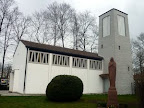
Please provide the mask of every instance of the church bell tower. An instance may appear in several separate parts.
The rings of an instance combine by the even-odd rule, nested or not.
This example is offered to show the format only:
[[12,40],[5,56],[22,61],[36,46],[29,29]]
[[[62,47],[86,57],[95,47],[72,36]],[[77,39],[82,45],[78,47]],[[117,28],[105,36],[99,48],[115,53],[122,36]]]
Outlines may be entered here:
[[[133,75],[132,68],[132,60],[131,49],[129,32],[128,19],[128,14],[127,14],[116,9],[112,9],[99,16],[99,31],[98,50],[98,54],[104,58],[103,67],[104,74],[108,74],[108,64],[110,60],[111,57],[113,57],[116,63],[116,87],[118,94],[131,94],[132,92]],[[109,80],[104,79],[104,89],[106,88],[105,86],[109,86],[108,82]],[[106,91],[105,89],[104,91]]]

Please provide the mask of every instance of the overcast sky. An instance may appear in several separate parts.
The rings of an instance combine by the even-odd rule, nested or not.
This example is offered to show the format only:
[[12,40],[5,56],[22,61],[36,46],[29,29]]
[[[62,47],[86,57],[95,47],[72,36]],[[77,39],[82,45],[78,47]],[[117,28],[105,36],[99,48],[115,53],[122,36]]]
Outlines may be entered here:
[[59,3],[65,2],[68,3],[74,8],[78,11],[82,12],[83,11],[88,10],[90,11],[98,17],[98,16],[107,11],[113,8],[119,9],[120,10],[128,14],[129,22],[129,29],[131,38],[135,38],[137,36],[142,32],[144,32],[144,20],[143,22],[144,16],[144,0],[16,0],[18,6],[21,12],[22,12],[26,15],[30,15],[34,13],[36,11],[42,10],[46,8],[48,4],[53,3],[51,2],[57,1]]
[[[130,35],[131,39],[136,37],[137,36],[141,33],[144,32],[144,0],[15,0],[21,12],[22,12],[26,15],[32,15],[35,11],[39,11],[45,9],[47,6],[49,4],[56,1],[59,3],[65,2],[68,3],[74,8],[78,11],[81,12],[88,10],[91,11],[97,18],[97,22],[98,20],[98,16],[111,9],[114,8],[118,9],[128,14],[129,22],[129,27]],[[7,58],[5,58],[11,61],[11,58],[13,53],[7,52],[9,53]],[[0,52],[0,58],[2,55],[1,54]]]

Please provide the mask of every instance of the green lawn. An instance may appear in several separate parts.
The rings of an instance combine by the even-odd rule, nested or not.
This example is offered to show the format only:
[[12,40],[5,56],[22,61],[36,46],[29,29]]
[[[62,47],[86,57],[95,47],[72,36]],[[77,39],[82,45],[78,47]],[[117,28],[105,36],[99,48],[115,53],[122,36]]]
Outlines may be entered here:
[[[45,96],[24,96],[6,97],[0,96],[0,108],[97,108],[97,103],[100,102],[106,102],[107,98],[107,95],[83,95],[81,99],[75,102],[52,102],[47,100]],[[119,96],[118,97],[119,103],[123,103],[128,104],[129,107],[127,108],[137,108],[137,101],[136,96],[132,95],[121,95]]]

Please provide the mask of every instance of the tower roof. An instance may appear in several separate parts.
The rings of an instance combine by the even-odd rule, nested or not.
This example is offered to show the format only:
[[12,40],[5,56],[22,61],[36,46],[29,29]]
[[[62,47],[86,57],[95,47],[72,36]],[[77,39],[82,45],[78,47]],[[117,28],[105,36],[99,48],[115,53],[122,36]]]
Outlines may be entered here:
[[128,15],[128,14],[117,9],[113,8],[108,11],[100,15],[99,17],[113,10],[115,10],[125,14]]

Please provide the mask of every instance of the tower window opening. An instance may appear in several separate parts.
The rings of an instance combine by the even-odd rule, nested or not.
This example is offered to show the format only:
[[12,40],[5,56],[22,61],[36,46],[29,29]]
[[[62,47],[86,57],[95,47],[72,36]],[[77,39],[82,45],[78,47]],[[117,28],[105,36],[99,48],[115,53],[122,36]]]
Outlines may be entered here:
[[128,71],[130,71],[129,65],[128,67]]
[[103,48],[103,44],[102,43],[101,48]]
[[119,45],[119,49],[120,51],[120,47]]
[[125,27],[125,18],[123,16],[119,15],[117,16],[118,20],[118,31],[119,35],[124,36],[126,35],[125,30],[126,32]]
[[102,25],[103,25],[102,29],[103,33],[103,37],[109,36],[110,34],[110,16],[105,16],[107,17],[103,18]]

